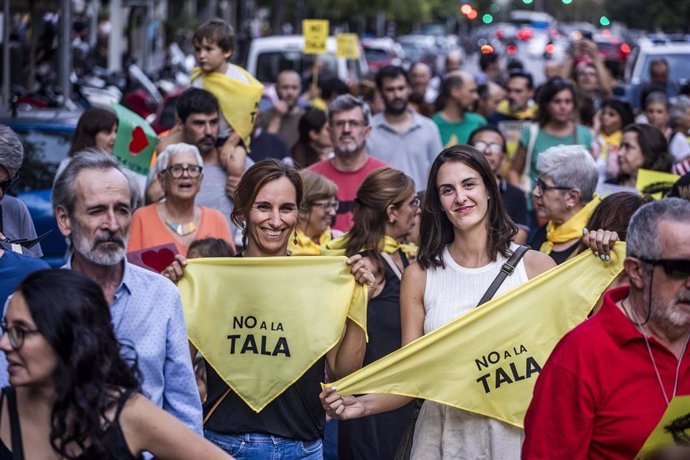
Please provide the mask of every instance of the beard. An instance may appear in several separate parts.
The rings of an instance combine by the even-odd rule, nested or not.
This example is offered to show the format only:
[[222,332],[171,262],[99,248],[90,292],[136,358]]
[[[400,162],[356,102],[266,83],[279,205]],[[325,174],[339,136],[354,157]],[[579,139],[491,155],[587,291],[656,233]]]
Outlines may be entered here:
[[664,324],[676,328],[690,328],[690,314],[683,307],[678,305],[680,303],[690,303],[690,290],[684,289],[671,301],[667,303],[660,302],[653,299],[651,302],[651,310],[650,318],[657,324]]
[[408,104],[407,100],[401,99],[395,99],[389,103],[385,102],[385,112],[395,116],[400,115],[404,113],[407,109]]
[[126,254],[127,238],[117,233],[106,231],[100,234],[92,241],[87,237],[79,226],[75,225],[71,238],[74,250],[92,263],[103,266],[111,266],[120,263],[124,258]]
[[366,141],[364,140],[358,143],[354,137],[355,143],[347,145],[342,142],[338,141],[333,144],[334,151],[338,154],[349,156],[356,154],[364,148]]

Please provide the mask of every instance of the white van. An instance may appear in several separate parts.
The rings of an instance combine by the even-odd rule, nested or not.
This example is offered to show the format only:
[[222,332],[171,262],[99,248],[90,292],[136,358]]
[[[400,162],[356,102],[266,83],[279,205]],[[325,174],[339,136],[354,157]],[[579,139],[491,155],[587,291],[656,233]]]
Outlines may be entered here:
[[328,37],[327,42],[327,53],[319,55],[307,55],[303,54],[304,42],[304,37],[300,35],[275,36],[256,38],[252,40],[248,53],[246,69],[262,83],[274,83],[279,72],[286,69],[293,69],[303,76],[310,74],[314,61],[317,57],[323,61],[325,66],[320,75],[335,76],[350,85],[359,82],[369,69],[360,45],[360,58],[356,60],[345,59],[336,57],[336,42],[335,37]]

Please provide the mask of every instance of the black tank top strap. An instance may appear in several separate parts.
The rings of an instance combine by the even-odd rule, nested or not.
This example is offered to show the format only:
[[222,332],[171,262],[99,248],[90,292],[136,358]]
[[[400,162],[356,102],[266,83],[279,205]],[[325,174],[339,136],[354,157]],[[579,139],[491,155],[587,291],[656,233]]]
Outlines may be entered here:
[[7,396],[8,408],[8,412],[10,424],[12,451],[12,456],[13,460],[24,460],[22,439],[17,406],[16,393],[14,387],[9,386],[2,389],[2,399],[4,400],[5,395]]
[[409,259],[408,259],[406,254],[400,249],[399,248],[397,252],[398,252],[401,258],[403,266],[403,268],[405,268],[410,264]]

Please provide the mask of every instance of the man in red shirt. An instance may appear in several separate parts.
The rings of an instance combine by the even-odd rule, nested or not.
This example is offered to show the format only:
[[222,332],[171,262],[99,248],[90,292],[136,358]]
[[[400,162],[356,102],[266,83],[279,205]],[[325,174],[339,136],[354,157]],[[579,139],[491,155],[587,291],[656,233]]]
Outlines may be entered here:
[[633,459],[659,421],[673,396],[690,394],[690,269],[690,202],[673,197],[644,205],[632,216],[627,233],[627,255],[624,264],[630,285],[608,291],[600,311],[566,335],[555,348],[537,380],[532,401],[525,417],[525,439],[522,453],[524,459]]
[[365,145],[371,131],[370,121],[371,113],[367,104],[359,98],[349,95],[340,95],[329,106],[329,127],[332,144],[334,148],[334,156],[328,160],[324,160],[313,165],[308,169],[333,181],[338,187],[337,197],[339,204],[333,228],[346,233],[352,226],[352,213],[357,191],[362,182],[370,172],[388,165],[368,155],[365,149]]

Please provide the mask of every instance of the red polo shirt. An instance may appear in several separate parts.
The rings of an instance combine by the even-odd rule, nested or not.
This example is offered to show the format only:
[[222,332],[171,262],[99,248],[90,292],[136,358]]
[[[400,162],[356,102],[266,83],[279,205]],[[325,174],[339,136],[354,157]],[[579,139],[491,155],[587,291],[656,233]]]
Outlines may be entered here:
[[[561,339],[546,363],[536,383],[532,400],[525,417],[525,439],[522,452],[524,459],[633,459],[661,418],[667,406],[643,337],[639,331],[615,304],[628,295],[629,287],[625,286],[607,292],[601,309],[596,315],[582,323]],[[675,356],[655,339],[649,338],[650,346],[667,395],[672,397],[678,362]],[[690,349],[686,349],[679,371],[677,395],[690,395]]]

